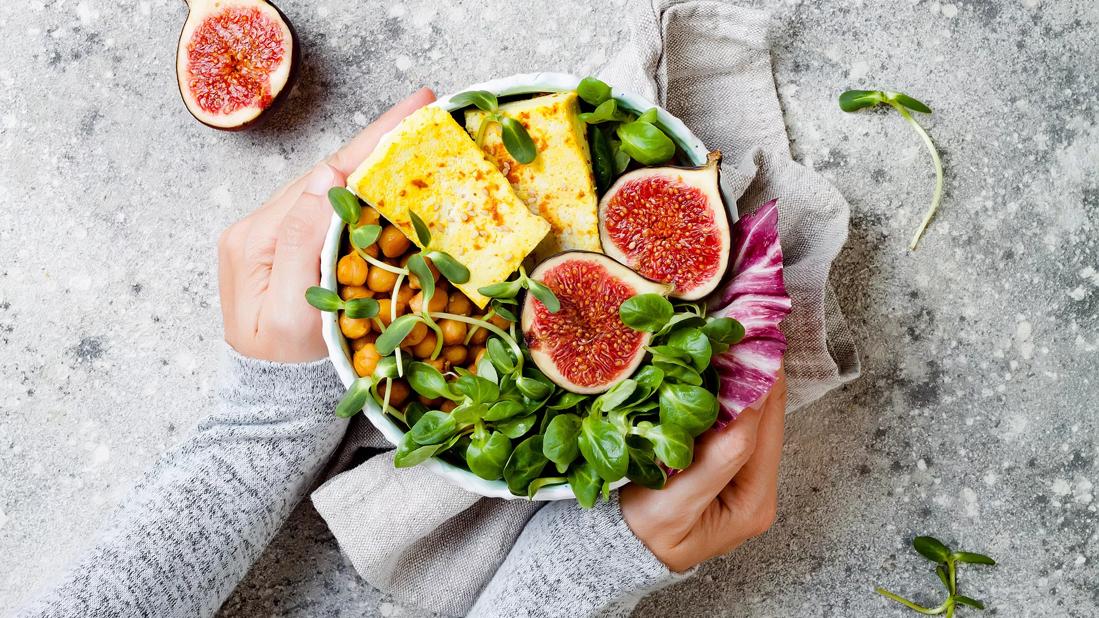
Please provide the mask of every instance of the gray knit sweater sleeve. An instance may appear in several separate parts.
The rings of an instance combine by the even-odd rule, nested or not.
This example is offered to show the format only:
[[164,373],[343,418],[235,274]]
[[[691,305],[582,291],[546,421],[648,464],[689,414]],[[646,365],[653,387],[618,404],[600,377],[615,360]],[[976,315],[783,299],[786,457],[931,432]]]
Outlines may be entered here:
[[343,390],[329,361],[290,365],[246,359],[229,349],[219,412],[204,420],[186,441],[166,453],[124,500],[95,545],[55,587],[19,615],[31,617],[211,616],[229,595],[305,493],[341,439],[347,422],[334,417],[332,410]]
[[496,618],[580,616],[626,617],[646,594],[692,575],[693,571],[681,574],[672,572],[634,535],[624,521],[615,491],[610,501],[600,503],[590,510],[581,510],[574,501],[553,502],[538,511],[527,524],[510,553],[481,594],[468,616],[472,618]]

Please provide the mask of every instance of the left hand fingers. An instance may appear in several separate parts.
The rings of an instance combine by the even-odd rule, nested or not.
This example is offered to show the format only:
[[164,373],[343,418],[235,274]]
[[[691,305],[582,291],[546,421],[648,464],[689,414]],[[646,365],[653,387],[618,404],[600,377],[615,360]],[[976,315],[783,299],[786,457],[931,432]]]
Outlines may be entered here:
[[300,339],[300,345],[287,347],[294,352],[272,351],[284,362],[301,362],[323,357],[325,353],[323,342],[317,335],[320,329],[320,313],[305,301],[305,289],[319,283],[320,255],[330,220],[330,207],[326,196],[311,192],[303,193],[279,225],[268,290],[264,300],[259,327],[276,335],[275,339]]

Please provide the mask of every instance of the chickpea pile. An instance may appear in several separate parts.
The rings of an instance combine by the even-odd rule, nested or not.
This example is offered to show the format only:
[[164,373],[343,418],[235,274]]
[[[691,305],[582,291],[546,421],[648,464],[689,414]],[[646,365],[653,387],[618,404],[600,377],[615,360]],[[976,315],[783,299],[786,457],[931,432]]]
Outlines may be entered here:
[[[370,264],[356,253],[345,236],[344,242],[345,252],[336,265],[340,297],[346,300],[373,296],[380,305],[377,318],[353,319],[340,312],[338,322],[353,354],[352,363],[357,374],[362,377],[371,376],[381,358],[374,345],[377,337],[393,320],[394,291],[399,275],[383,268]],[[455,367],[463,367],[475,373],[477,364],[485,353],[484,345],[489,333],[485,328],[478,328],[468,337],[470,326],[463,322],[441,318],[437,323],[442,332],[443,344],[438,358],[431,358],[437,344],[437,335],[426,325],[418,322],[401,343],[401,349],[445,374]],[[363,206],[359,224],[382,224],[382,231],[376,242],[363,250],[368,255],[394,267],[404,267],[416,248],[401,230],[391,224],[380,222],[380,215],[373,208]],[[511,322],[498,316],[486,317],[464,293],[450,286],[428,259],[427,261],[436,282],[434,294],[428,306],[428,312],[445,312],[460,315],[487,319],[497,327],[507,329]],[[414,274],[404,280],[396,294],[396,317],[421,310],[423,299],[420,284]],[[406,380],[393,380],[389,403],[398,409],[407,403],[413,392]],[[429,399],[418,396],[419,401],[429,407],[449,412],[455,405],[453,401]],[[384,382],[379,388],[379,394],[385,396]]]

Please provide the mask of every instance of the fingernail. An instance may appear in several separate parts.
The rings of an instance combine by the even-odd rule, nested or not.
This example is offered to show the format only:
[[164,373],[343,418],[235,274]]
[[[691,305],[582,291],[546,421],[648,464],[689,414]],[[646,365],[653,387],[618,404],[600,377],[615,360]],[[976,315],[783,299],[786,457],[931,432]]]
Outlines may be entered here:
[[310,172],[307,178],[304,192],[316,195],[325,195],[336,183],[336,174],[334,169],[325,163],[320,163]]

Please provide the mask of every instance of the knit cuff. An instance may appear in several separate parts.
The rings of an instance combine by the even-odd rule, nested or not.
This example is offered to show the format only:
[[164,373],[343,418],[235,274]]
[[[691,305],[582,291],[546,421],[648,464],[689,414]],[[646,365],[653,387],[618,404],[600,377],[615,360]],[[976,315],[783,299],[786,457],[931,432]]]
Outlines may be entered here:
[[[221,393],[223,400],[245,405],[270,403],[274,401],[282,403],[309,403],[330,402],[332,407],[342,396],[344,388],[334,367],[328,358],[304,363],[281,363],[251,358],[242,355],[226,343],[223,348]],[[303,405],[301,411],[305,413],[332,415],[332,408],[320,409],[314,405]]]

